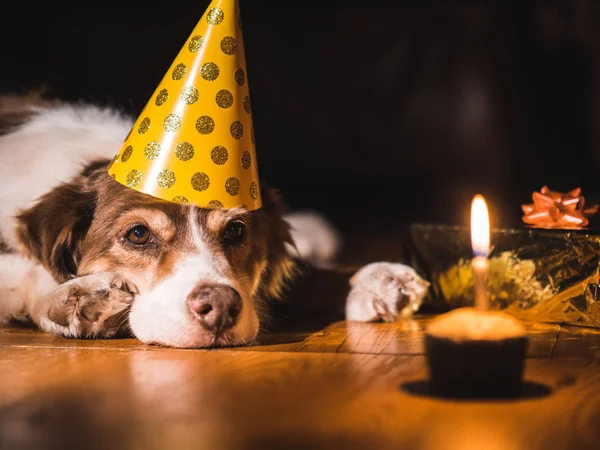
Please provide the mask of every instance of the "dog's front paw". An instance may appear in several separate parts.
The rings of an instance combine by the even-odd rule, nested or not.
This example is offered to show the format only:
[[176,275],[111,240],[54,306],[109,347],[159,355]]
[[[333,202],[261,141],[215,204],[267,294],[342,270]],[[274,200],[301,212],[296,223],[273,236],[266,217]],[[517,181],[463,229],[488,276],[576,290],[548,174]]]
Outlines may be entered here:
[[357,321],[382,321],[390,322],[394,321],[399,317],[408,317],[419,308],[427,292],[430,283],[420,277],[412,267],[397,263],[380,262],[370,264],[360,269],[350,280],[351,290],[346,301],[346,319]]
[[76,278],[63,284],[47,295],[36,314],[35,320],[43,330],[65,337],[108,338],[115,336],[126,327],[129,309],[134,297],[138,292],[137,287],[132,283],[113,273],[103,272]]

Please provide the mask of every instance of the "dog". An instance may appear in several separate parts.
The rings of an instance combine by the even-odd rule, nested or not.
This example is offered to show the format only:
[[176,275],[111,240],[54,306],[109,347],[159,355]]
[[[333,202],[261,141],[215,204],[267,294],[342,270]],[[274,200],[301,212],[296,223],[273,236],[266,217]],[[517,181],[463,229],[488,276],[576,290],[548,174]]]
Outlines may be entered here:
[[[35,94],[0,97],[0,233],[4,249],[0,257],[0,322],[18,321],[32,322],[45,332],[69,338],[109,338],[131,334],[144,343],[183,348],[197,348],[241,345],[252,343],[273,305],[295,305],[296,310],[331,311],[337,317],[360,321],[389,320],[412,313],[420,304],[430,285],[411,268],[400,263],[372,263],[351,274],[324,267],[337,249],[337,235],[315,215],[287,214],[278,191],[261,185],[263,207],[253,212],[242,208],[206,209],[163,201],[120,185],[109,176],[106,169],[133,125],[133,119],[114,108],[83,103],[69,103]],[[334,296],[309,296],[316,299],[337,299],[317,305],[306,297],[291,301],[300,279],[309,287],[315,277],[328,280],[338,279],[339,292]]]

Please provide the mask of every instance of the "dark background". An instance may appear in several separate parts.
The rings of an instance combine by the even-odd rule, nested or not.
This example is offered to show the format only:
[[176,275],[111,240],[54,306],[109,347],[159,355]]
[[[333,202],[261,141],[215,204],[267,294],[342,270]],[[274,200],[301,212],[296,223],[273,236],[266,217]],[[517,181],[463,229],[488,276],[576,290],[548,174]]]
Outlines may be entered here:
[[[467,224],[471,197],[480,191],[489,200],[494,225],[520,224],[520,206],[545,184],[558,191],[580,186],[589,202],[600,201],[600,28],[600,2],[594,0],[354,1],[240,0],[261,179],[281,188],[288,204],[295,209],[319,209],[342,229],[387,230],[416,221]],[[7,93],[45,85],[50,95],[114,105],[137,116],[208,5],[208,0],[175,2],[144,3],[122,2],[119,6],[86,12],[56,7],[51,11],[15,11],[3,14],[0,88]]]

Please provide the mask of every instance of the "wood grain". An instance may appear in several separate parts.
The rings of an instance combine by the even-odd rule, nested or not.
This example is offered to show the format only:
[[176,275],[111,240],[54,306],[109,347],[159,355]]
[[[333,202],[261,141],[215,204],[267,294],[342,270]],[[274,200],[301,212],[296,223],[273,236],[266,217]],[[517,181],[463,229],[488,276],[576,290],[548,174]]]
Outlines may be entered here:
[[600,364],[594,349],[600,342],[600,331],[555,325],[527,323],[531,342],[525,373],[525,395],[516,400],[459,400],[435,398],[428,395],[426,359],[422,354],[423,330],[429,318],[419,316],[413,320],[391,324],[334,323],[318,332],[282,332],[261,335],[258,346],[215,350],[179,350],[144,345],[133,339],[106,341],[65,340],[22,327],[0,329],[0,449],[117,449],[296,449],[399,449],[448,450],[471,449],[491,450],[510,449],[597,449],[600,441]]
[[427,378],[423,356],[404,356],[359,354],[160,350],[150,352],[68,348],[2,348],[0,352],[2,383],[0,390],[0,432],[6,448],[33,448],[41,450],[55,448],[168,449],[208,448],[215,449],[256,448],[307,448],[391,448],[456,449],[460,448],[563,449],[589,448],[600,439],[597,418],[600,410],[600,373],[597,364],[586,359],[571,358],[568,364],[556,359],[534,359],[527,361],[526,380],[541,383],[554,390],[550,395],[509,401],[463,401],[441,400],[407,390],[410,385]]
[[[383,323],[337,322],[316,332],[291,332],[263,333],[258,337],[256,345],[235,349],[239,351],[355,353],[403,355],[423,355],[423,331],[429,318],[424,316],[393,323]],[[0,347],[9,346],[57,348],[72,348],[105,349],[110,348],[122,350],[134,349],[155,350],[159,347],[145,345],[134,339],[92,340],[63,339],[25,327],[0,328]],[[537,323],[525,323],[529,332],[530,338],[529,357],[550,358],[560,331],[560,325]]]
[[572,357],[577,356],[581,357],[600,358],[600,329],[596,329],[585,327],[563,326],[554,351],[554,356],[559,357]]
[[[277,334],[260,336],[259,347],[250,347],[246,350],[257,351],[289,351],[312,352],[357,353],[403,355],[424,355],[423,332],[429,319],[428,317],[418,317],[392,323],[383,323],[337,322],[320,331],[303,336],[298,333],[294,335]],[[530,345],[528,351],[529,357],[544,358],[550,358],[556,344],[560,330],[560,324],[530,323],[525,322],[530,338]]]

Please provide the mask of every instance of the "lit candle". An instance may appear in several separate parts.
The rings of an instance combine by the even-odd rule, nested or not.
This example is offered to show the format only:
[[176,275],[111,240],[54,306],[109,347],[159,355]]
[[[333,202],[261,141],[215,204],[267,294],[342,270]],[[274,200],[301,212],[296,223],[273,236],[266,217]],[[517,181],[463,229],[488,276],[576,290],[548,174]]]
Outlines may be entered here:
[[524,364],[528,339],[525,328],[519,320],[501,311],[491,311],[489,303],[487,289],[490,262],[488,258],[490,250],[490,227],[488,209],[483,197],[478,195],[473,198],[471,212],[471,237],[473,253],[472,267],[474,280],[475,307],[466,307],[458,308],[436,317],[428,324],[425,334],[425,345],[432,392],[439,395],[464,396],[511,396],[518,395],[521,389]]
[[472,200],[471,213],[471,240],[474,257],[472,261],[472,267],[474,279],[474,287],[475,307],[480,310],[489,310],[489,302],[487,292],[487,287],[489,268],[490,263],[488,257],[490,249],[490,226],[488,209],[484,198],[480,195],[476,195]]

